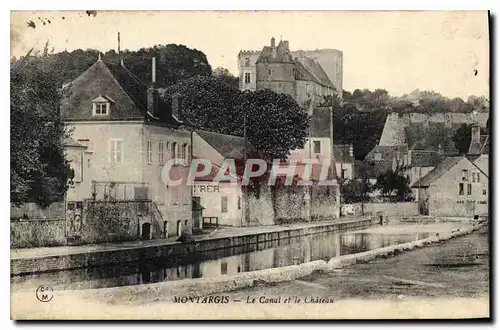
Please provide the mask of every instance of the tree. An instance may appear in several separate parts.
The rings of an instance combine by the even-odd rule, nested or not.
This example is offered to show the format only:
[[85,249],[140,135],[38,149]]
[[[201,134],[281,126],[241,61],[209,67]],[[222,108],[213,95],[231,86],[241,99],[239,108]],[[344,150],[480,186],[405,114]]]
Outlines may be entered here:
[[471,134],[472,126],[469,124],[462,124],[456,131],[452,138],[452,140],[454,143],[455,147],[461,155],[462,154],[467,154],[468,151],[470,146],[471,140]]
[[[123,50],[119,56],[114,50],[107,51],[101,58],[106,61],[118,63],[123,60],[125,66],[129,69],[145,83],[150,83],[152,78],[152,57],[156,57],[156,82],[158,86],[164,87],[172,85],[182,80],[190,78],[198,75],[207,76],[212,75],[212,70],[204,53],[195,49],[191,49],[183,45],[170,44],[166,45],[157,45],[153,47],[143,48],[136,51]],[[94,49],[88,49],[86,50],[78,49],[71,52],[64,51],[59,53],[51,54],[46,54],[44,62],[48,69],[54,73],[53,77],[56,81],[57,85],[60,86],[73,80],[86,70],[97,61],[98,57],[99,51]]]
[[231,74],[228,69],[222,68],[223,67],[219,67],[214,70],[213,75],[218,78],[230,86],[235,88],[239,88],[239,78]]
[[249,140],[256,148],[263,152],[265,157],[269,159],[274,158],[279,158],[284,159],[289,155],[290,151],[299,148],[303,148],[306,140],[309,123],[309,119],[305,110],[297,104],[295,100],[289,95],[276,93],[270,90],[258,90],[256,91],[246,91],[242,93],[243,97],[243,102],[238,106],[237,112],[243,115],[239,121],[240,125],[234,133],[237,135],[243,135],[243,116],[246,116],[246,129]]
[[334,140],[336,144],[353,144],[354,148],[354,155],[356,159],[363,159],[368,152],[377,144],[383,129],[387,114],[386,103],[386,98],[387,92],[383,90],[376,90],[373,94],[367,90],[355,90],[352,95],[344,90],[342,102],[335,97],[330,97],[325,99],[321,106],[330,106],[334,108],[333,117],[333,124]]
[[380,174],[377,178],[377,182],[375,186],[377,190],[380,190],[383,196],[393,199],[398,202],[411,201],[412,199],[412,191],[409,185],[410,179],[406,172],[409,168],[402,166],[398,166],[395,170],[389,169],[384,173]]
[[348,204],[353,203],[368,202],[370,199],[369,193],[373,191],[373,187],[367,178],[361,178],[357,179],[354,179],[342,184],[342,188],[341,192],[344,203]]
[[67,136],[66,128],[59,114],[60,95],[53,72],[47,62],[47,55],[37,58],[30,56],[25,57],[11,65],[11,146],[11,202],[17,206],[26,202],[35,202],[42,206],[47,206],[56,201],[62,201],[74,175],[64,154],[64,140]]
[[199,76],[181,82],[166,89],[163,98],[169,103],[175,93],[180,95],[182,110],[186,119],[201,129],[232,135],[243,136],[246,117],[246,132],[249,142],[262,152],[266,158],[285,158],[291,150],[303,147],[307,133],[308,121],[307,113],[288,94],[279,94],[269,90],[249,91],[241,92],[236,88],[230,86],[216,77],[203,77]]

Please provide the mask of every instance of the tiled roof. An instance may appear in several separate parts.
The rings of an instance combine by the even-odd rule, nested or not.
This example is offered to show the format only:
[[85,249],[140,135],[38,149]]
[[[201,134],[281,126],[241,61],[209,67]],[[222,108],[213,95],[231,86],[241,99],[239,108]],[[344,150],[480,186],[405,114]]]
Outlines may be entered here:
[[483,154],[489,154],[490,144],[490,139],[488,134],[485,139],[481,150],[480,153]]
[[[369,177],[375,177],[379,174],[384,173],[388,170],[392,168],[394,159],[399,151],[401,157],[408,152],[408,148],[406,145],[394,146],[382,146],[376,145],[366,156],[364,162],[368,165],[367,168],[369,173]],[[381,153],[381,160],[375,160],[375,154]]]
[[[212,132],[200,130],[196,130],[196,133],[202,138],[218,152],[225,158],[242,160],[244,159],[245,149],[245,141],[243,137],[236,136],[223,134]],[[247,156],[256,153],[256,149],[251,143],[247,141],[246,146],[246,150]]]
[[[220,171],[221,167],[211,162],[211,164],[212,164],[210,173],[202,177],[196,177],[195,181],[202,182],[212,182]],[[237,173],[229,173],[229,171],[226,171],[225,175],[230,175],[236,179],[236,180],[240,179],[242,168],[237,168],[235,169]],[[203,171],[204,167],[202,164],[198,164],[196,171],[199,172]],[[199,159],[201,158],[193,154],[193,159]],[[231,182],[228,180],[221,180],[218,182]]]
[[105,64],[118,82],[132,100],[140,109],[145,110],[147,109],[147,92],[148,86],[144,83],[134,74],[128,69],[126,67],[119,64],[108,62],[104,62]]
[[413,187],[427,187],[431,185],[434,181],[438,179],[449,170],[454,166],[461,160],[465,158],[462,156],[457,156],[455,157],[448,157],[440,163],[431,171],[413,185]]
[[334,87],[333,83],[330,80],[320,64],[317,61],[306,56],[295,58],[296,68],[296,79],[301,80],[306,80],[313,81],[321,85],[330,87]]
[[435,167],[447,157],[439,152],[432,151],[418,150],[412,150],[411,153],[410,166],[415,167]]
[[262,63],[260,62],[269,63],[294,63],[293,58],[289,50],[285,48],[284,44],[281,41],[275,49],[275,56],[273,56],[273,48],[269,46],[264,46],[256,62],[257,63]]
[[[134,74],[129,69],[122,65],[102,60],[98,60],[89,68],[73,81],[66,85],[63,98],[61,104],[61,111],[66,120],[97,120],[102,119],[93,117],[91,104],[93,100],[100,97],[111,101],[112,108],[107,119],[141,119],[145,117],[147,113],[147,94],[148,86],[144,83]],[[160,113],[165,116],[164,120],[168,122],[172,121],[171,114],[171,106],[165,103],[160,96],[159,101]]]

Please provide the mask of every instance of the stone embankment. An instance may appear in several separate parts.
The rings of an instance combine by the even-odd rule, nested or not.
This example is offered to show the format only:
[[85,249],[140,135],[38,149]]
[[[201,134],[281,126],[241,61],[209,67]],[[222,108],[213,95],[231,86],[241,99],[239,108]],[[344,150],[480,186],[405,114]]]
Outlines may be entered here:
[[329,272],[358,263],[368,262],[377,258],[395,255],[431,244],[445,241],[455,237],[469,234],[477,230],[485,224],[479,223],[467,228],[456,229],[448,233],[442,233],[423,239],[376,249],[360,253],[335,257],[326,262],[322,260],[314,261],[298,265],[247,272],[235,275],[209,278],[190,279],[158,283],[100,289],[84,290],[93,297],[99,296],[102,300],[108,297],[115,299],[122,297],[131,302],[136,301],[170,299],[181,296],[203,296],[251,287],[259,283],[276,283],[295,280],[312,274],[316,272]]

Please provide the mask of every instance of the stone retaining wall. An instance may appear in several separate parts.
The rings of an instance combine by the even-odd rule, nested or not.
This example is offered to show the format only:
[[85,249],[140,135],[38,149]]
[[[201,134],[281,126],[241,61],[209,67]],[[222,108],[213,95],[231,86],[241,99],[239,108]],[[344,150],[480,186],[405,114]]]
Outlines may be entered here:
[[322,260],[314,261],[298,265],[260,270],[228,276],[179,280],[175,281],[110,288],[84,290],[81,294],[95,298],[120,300],[120,296],[129,301],[138,300],[155,300],[168,298],[173,299],[174,296],[201,296],[232,291],[250,287],[260,282],[275,283],[294,280],[310,275],[315,272],[329,272],[358,263],[364,263],[379,257],[394,255],[425,246],[434,243],[447,240],[451,238],[469,234],[483,226],[483,224],[474,224],[472,228],[458,229],[452,232],[435,236],[420,240],[376,249],[360,253],[332,258],[328,263]]
[[70,254],[66,255],[46,257],[11,259],[11,275],[17,275],[29,273],[81,268],[119,263],[123,263],[142,260],[158,258],[164,258],[183,255],[190,249],[191,251],[202,252],[264,242],[334,231],[343,231],[358,228],[365,228],[379,222],[374,218],[344,222],[323,224],[319,223],[315,225],[302,228],[279,229],[275,231],[245,235],[239,235],[231,237],[211,238],[207,238],[199,240],[194,244],[185,244],[176,242],[144,247],[128,248],[91,252]]

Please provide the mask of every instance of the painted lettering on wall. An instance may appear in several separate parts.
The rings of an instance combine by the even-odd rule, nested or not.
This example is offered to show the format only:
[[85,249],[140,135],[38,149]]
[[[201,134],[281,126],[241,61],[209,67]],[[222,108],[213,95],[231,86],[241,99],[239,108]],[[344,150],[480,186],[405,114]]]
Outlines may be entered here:
[[195,185],[197,186],[193,186],[193,193],[197,193],[197,192],[201,193],[206,192],[208,193],[217,192],[218,194],[219,190],[219,186],[217,185]]

